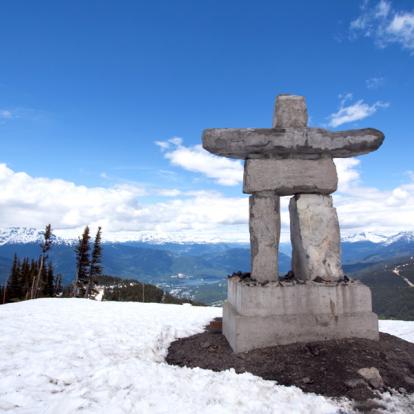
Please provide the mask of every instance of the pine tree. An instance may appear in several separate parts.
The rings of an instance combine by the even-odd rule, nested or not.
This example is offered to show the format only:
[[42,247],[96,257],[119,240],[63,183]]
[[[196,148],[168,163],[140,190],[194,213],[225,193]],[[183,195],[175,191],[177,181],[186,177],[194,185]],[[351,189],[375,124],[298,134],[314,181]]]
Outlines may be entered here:
[[26,299],[30,299],[31,293],[31,286],[33,285],[33,281],[38,273],[38,263],[36,260],[32,259],[29,265],[29,260],[27,257],[27,261],[26,265],[24,262],[24,269],[23,273],[24,283],[24,291],[26,292],[25,297]]
[[21,274],[20,269],[20,263],[18,259],[15,253],[12,266],[7,284],[7,302],[13,301],[17,301],[21,299],[22,295],[22,290],[23,290]]
[[31,292],[31,299],[35,298],[39,295],[39,290],[42,290],[45,282],[42,276],[46,275],[44,271],[46,261],[48,256],[47,257],[47,252],[50,250],[52,242],[52,232],[51,225],[49,224],[45,227],[45,231],[43,235],[44,239],[41,245],[41,253],[39,261],[39,267],[38,272],[36,276],[33,280]]
[[22,261],[20,268],[21,281],[22,289],[22,299],[27,299],[29,293],[30,296],[30,289],[32,285],[32,281],[34,276],[31,275],[30,262],[28,257],[25,257]]
[[46,297],[53,297],[55,293],[55,281],[54,272],[53,268],[52,263],[48,263],[47,270],[45,265],[45,282],[43,291],[43,295]]
[[59,274],[55,277],[54,286],[54,296],[59,296],[61,295],[63,291],[62,282],[62,276],[63,275]]
[[79,242],[77,247],[75,248],[76,256],[77,268],[77,272],[74,285],[73,296],[83,296],[85,293],[86,287],[88,283],[90,262],[89,256],[89,252],[90,248],[89,243],[90,236],[89,235],[89,228],[90,227],[86,226],[83,233],[82,238],[79,238]]
[[93,249],[91,257],[88,282],[85,294],[86,299],[88,297],[95,286],[97,277],[102,275],[102,265],[101,261],[102,251],[101,239],[102,231],[101,227],[99,227],[95,237]]
[[2,304],[5,304],[6,302],[7,283],[7,282],[3,284],[5,285],[0,286],[0,299]]

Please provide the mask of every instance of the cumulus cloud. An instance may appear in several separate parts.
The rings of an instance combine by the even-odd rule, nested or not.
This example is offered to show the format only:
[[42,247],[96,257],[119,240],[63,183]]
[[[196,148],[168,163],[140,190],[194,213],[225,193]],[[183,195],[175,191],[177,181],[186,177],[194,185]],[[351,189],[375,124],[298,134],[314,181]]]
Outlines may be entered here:
[[359,16],[351,22],[350,27],[351,37],[355,38],[362,36],[372,38],[377,46],[383,48],[391,44],[398,44],[404,49],[408,50],[414,54],[414,10],[409,11],[405,10],[398,10],[393,7],[391,2],[386,0],[381,0],[375,3],[368,1],[364,1],[361,7],[361,12]]
[[136,186],[126,185],[120,185],[112,188],[94,187],[87,187],[63,180],[37,177],[33,177],[23,172],[15,172],[4,164],[0,164],[0,217],[0,226],[15,226],[30,225],[43,227],[46,221],[58,224],[62,228],[79,226],[88,223],[107,221],[114,223],[133,216],[139,208],[137,197],[144,194],[144,190]]
[[385,79],[382,77],[373,77],[366,80],[366,87],[369,89],[377,89],[381,87],[384,83]]
[[180,167],[188,171],[200,173],[213,180],[217,183],[226,186],[233,186],[241,183],[243,178],[243,167],[241,161],[216,156],[204,150],[201,145],[197,145],[190,147],[184,146],[182,139],[175,137],[167,141],[157,141],[156,144],[161,148],[164,153],[164,157],[170,161],[172,165]]
[[[110,187],[89,187],[76,184],[65,180],[34,177],[26,173],[14,171],[4,164],[0,164],[0,227],[23,226],[43,228],[45,224],[51,223],[55,229],[76,230],[75,234],[80,234],[80,229],[87,224],[94,228],[99,225],[104,226],[106,236],[137,232],[164,236],[172,240],[199,241],[248,241],[248,200],[246,196],[228,197],[219,192],[203,191],[205,190],[185,192],[178,189],[164,190],[151,190],[132,185],[121,185]],[[400,185],[393,189],[385,191],[364,186],[359,170],[360,161],[352,158],[335,160],[338,169],[339,181],[339,188],[334,197],[343,234],[361,231],[392,233],[402,230],[414,230],[414,176],[410,175],[406,183]],[[284,197],[281,202],[282,230],[282,240],[287,241],[289,237],[288,197]],[[160,201],[154,202],[153,195],[165,197]]]
[[[111,187],[88,187],[65,180],[33,177],[24,172],[16,172],[4,164],[0,164],[0,227],[23,226],[42,228],[48,223],[61,230],[79,229],[88,223],[92,227],[103,226],[107,234],[122,232],[139,232],[182,234],[176,238],[201,239],[207,234],[225,239],[229,236],[240,239],[243,229],[235,230],[238,225],[247,223],[248,206],[246,197],[231,198],[215,192],[197,191],[184,193],[179,190],[148,190],[136,185],[119,185]],[[151,203],[146,198],[154,195],[166,197],[166,201]],[[244,238],[247,233],[247,228],[243,224],[244,232]]]
[[357,168],[358,168],[360,164],[360,160],[356,158],[339,158],[334,160],[337,169],[338,177],[338,191],[345,191],[359,183],[360,179],[360,174]]
[[344,95],[340,95],[340,104],[339,108],[337,112],[333,113],[329,116],[329,126],[333,127],[337,127],[343,124],[357,121],[362,120],[374,114],[381,108],[387,108],[390,103],[378,101],[370,105],[361,99],[351,104],[353,97],[353,95],[349,93]]

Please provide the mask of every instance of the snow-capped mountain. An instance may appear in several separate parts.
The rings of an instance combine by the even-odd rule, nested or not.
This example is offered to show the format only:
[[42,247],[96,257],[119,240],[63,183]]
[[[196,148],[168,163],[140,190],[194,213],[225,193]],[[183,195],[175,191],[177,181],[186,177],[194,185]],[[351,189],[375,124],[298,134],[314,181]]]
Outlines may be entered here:
[[[40,243],[43,239],[43,235],[44,231],[35,228],[25,227],[11,227],[7,228],[0,228],[0,246],[7,244],[19,244],[36,243]],[[54,233],[53,236],[53,242],[56,244],[71,244],[77,239],[71,238],[67,238],[59,236]]]
[[356,233],[348,235],[343,236],[342,238],[342,242],[347,242],[352,243],[364,241],[368,241],[374,243],[385,243],[390,236],[386,236],[381,234],[370,232],[359,232],[361,233]]
[[[124,231],[109,233],[103,231],[103,242],[108,243],[116,243],[139,242],[154,244],[177,243],[219,243],[224,241],[217,238],[216,234],[210,234],[207,232],[181,233],[154,232],[146,231]],[[29,227],[9,227],[7,228],[0,228],[0,245],[11,244],[16,244],[39,243],[43,238],[43,230]],[[76,243],[84,229],[59,229],[53,230],[54,244],[66,244],[70,245]],[[225,235],[230,239],[225,242],[238,243],[246,243],[245,238],[237,234],[231,235]],[[92,238],[94,235],[94,228],[91,231]]]
[[[222,242],[213,235],[203,232],[199,232],[192,234],[186,234],[159,232],[139,231],[122,231],[120,232],[103,234],[103,241],[109,243],[141,242],[154,244],[177,243],[215,243]],[[390,235],[386,235],[370,232],[364,232],[342,236],[342,242],[349,243],[353,243],[366,241],[383,245],[389,245],[398,242],[405,242],[409,243],[414,242],[414,232],[405,231]],[[43,230],[29,227],[9,227],[7,228],[0,228],[0,245],[11,244],[16,244],[39,243],[43,238]],[[54,243],[70,245],[76,243],[83,229],[59,229],[53,231]],[[227,242],[238,243],[247,243],[243,236],[234,235],[233,240]]]
[[349,235],[342,237],[342,242],[354,243],[359,242],[366,241],[371,242],[377,244],[389,245],[398,242],[414,242],[414,232],[405,231],[390,235],[384,235],[376,233],[370,232],[363,232]]
[[410,232],[406,231],[404,232],[400,232],[392,236],[388,237],[386,241],[384,242],[386,245],[391,244],[398,242],[405,242],[409,243],[414,242],[414,232]]

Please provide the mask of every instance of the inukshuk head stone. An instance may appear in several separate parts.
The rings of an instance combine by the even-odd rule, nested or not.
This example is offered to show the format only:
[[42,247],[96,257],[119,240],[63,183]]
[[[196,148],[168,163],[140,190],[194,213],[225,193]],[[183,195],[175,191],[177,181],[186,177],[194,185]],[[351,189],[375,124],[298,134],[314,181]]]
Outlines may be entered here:
[[307,127],[308,116],[304,97],[291,95],[278,95],[276,102],[272,128],[208,129],[203,132],[203,147],[213,154],[245,160],[243,191],[250,194],[250,231],[252,264],[251,277],[260,282],[275,281],[278,277],[278,249],[280,234],[280,196],[292,195],[289,206],[292,249],[292,268],[296,278],[303,280],[314,280],[318,278],[330,282],[340,281],[343,277],[340,256],[340,237],[338,219],[330,194],[336,191],[338,179],[333,158],[351,157],[365,154],[378,149],[384,139],[382,132],[371,128],[332,132],[325,129]]

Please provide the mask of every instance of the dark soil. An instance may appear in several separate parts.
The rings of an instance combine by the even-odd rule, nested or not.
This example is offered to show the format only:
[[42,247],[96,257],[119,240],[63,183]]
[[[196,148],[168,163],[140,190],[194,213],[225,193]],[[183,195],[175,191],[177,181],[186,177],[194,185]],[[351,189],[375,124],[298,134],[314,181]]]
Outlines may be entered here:
[[[170,345],[166,359],[169,364],[190,367],[198,367],[215,371],[221,371],[233,368],[238,373],[249,372],[268,380],[274,380],[283,385],[294,385],[306,392],[312,392],[331,397],[346,397],[362,403],[376,397],[375,392],[388,390],[392,392],[414,393],[414,344],[381,332],[379,341],[360,339],[350,339],[277,346],[237,354],[233,352],[219,329],[216,321],[211,324],[210,329],[200,334],[177,340]],[[358,369],[377,367],[385,385],[377,390],[373,387],[358,374]]]

